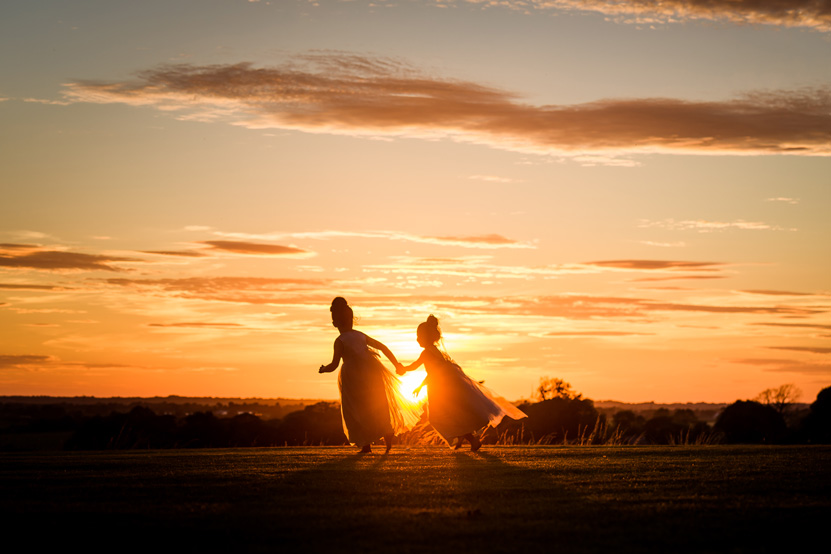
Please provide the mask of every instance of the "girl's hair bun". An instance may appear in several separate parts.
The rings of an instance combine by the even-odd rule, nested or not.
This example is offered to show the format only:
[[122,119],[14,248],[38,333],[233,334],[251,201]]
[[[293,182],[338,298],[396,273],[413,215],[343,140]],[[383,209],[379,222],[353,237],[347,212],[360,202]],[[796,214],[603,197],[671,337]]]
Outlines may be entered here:
[[418,334],[426,339],[431,343],[435,343],[441,339],[441,333],[438,320],[435,316],[431,314],[424,323],[419,324],[417,331]]
[[354,324],[354,316],[352,308],[348,304],[345,298],[341,297],[337,297],[333,299],[330,309],[332,316],[333,325],[339,329]]
[[435,343],[441,340],[441,329],[439,329],[439,319],[431,313],[425,322],[418,326],[423,328],[424,326],[425,336],[430,342]]

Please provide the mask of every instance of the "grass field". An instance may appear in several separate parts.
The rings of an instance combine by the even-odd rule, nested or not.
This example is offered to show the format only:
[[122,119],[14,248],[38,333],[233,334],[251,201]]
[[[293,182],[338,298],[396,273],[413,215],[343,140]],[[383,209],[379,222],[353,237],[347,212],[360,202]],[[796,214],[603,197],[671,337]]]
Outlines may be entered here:
[[89,550],[150,550],[198,552],[265,552],[327,550],[334,552],[421,552],[452,551],[525,552],[544,548],[546,552],[791,552],[806,549],[813,540],[827,541],[826,527],[831,520],[831,447],[596,447],[520,446],[483,448],[478,454],[438,447],[401,447],[388,454],[357,455],[353,449],[333,447],[71,453],[0,454],[0,504],[7,543],[14,535],[28,535],[31,546],[57,546],[75,544]]

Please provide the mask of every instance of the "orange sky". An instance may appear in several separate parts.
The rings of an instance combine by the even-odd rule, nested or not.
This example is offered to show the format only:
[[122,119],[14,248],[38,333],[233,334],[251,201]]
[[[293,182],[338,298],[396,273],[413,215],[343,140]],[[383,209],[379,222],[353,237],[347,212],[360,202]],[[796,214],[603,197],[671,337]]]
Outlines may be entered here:
[[831,382],[831,225],[829,221],[831,154],[831,20],[807,3],[799,13],[763,3],[708,2],[706,8],[671,2],[439,2],[416,0],[409,2],[154,2],[138,5],[91,1],[72,7],[13,1],[0,7],[0,175],[4,200],[0,206],[0,395],[165,395],[336,398],[336,378],[315,371],[330,359],[335,334],[327,308],[333,296],[346,296],[359,316],[358,328],[386,344],[406,363],[418,356],[414,328],[432,312],[441,319],[447,351],[473,376],[510,400],[530,396],[541,376],[560,377],[593,399],[732,402],[785,383],[796,383],[807,402]]

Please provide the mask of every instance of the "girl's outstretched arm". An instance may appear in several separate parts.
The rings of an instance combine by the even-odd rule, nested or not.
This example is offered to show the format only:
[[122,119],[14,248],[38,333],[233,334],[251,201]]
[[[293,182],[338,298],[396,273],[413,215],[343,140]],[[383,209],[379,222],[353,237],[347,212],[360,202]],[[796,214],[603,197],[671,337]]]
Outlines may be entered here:
[[319,369],[319,373],[323,373],[332,372],[336,370],[340,363],[342,356],[343,351],[343,347],[340,340],[336,339],[334,344],[334,348],[333,359],[331,363],[327,365],[321,365]]
[[423,350],[418,359],[412,363],[406,366],[402,366],[397,373],[400,375],[402,375],[408,371],[414,370],[421,366],[424,362],[424,359],[426,355],[426,351]]
[[425,378],[421,384],[413,391],[413,395],[417,397],[419,394],[422,388],[427,385],[428,378],[427,380],[426,376]]
[[367,345],[383,353],[393,364],[397,369],[401,369],[402,365],[396,358],[392,352],[382,343],[368,336],[366,336]]

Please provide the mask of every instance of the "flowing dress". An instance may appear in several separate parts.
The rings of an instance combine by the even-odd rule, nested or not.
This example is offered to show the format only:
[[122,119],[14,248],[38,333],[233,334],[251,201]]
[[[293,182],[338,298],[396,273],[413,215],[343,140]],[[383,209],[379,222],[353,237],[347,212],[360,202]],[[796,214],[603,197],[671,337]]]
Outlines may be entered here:
[[487,425],[498,426],[505,416],[517,420],[528,416],[505,399],[497,395],[465,374],[459,366],[434,346],[429,346],[425,351],[424,363],[427,374],[426,384],[428,391],[428,411],[430,424],[449,445],[453,439],[478,430]]
[[355,329],[340,334],[338,338],[343,347],[343,364],[339,374],[338,381],[341,397],[341,409],[344,432],[350,443],[360,446],[367,445],[384,436],[402,433],[413,427],[418,420],[419,415],[405,408],[409,404],[399,390],[399,379],[377,358],[377,353],[368,347],[366,335]]

